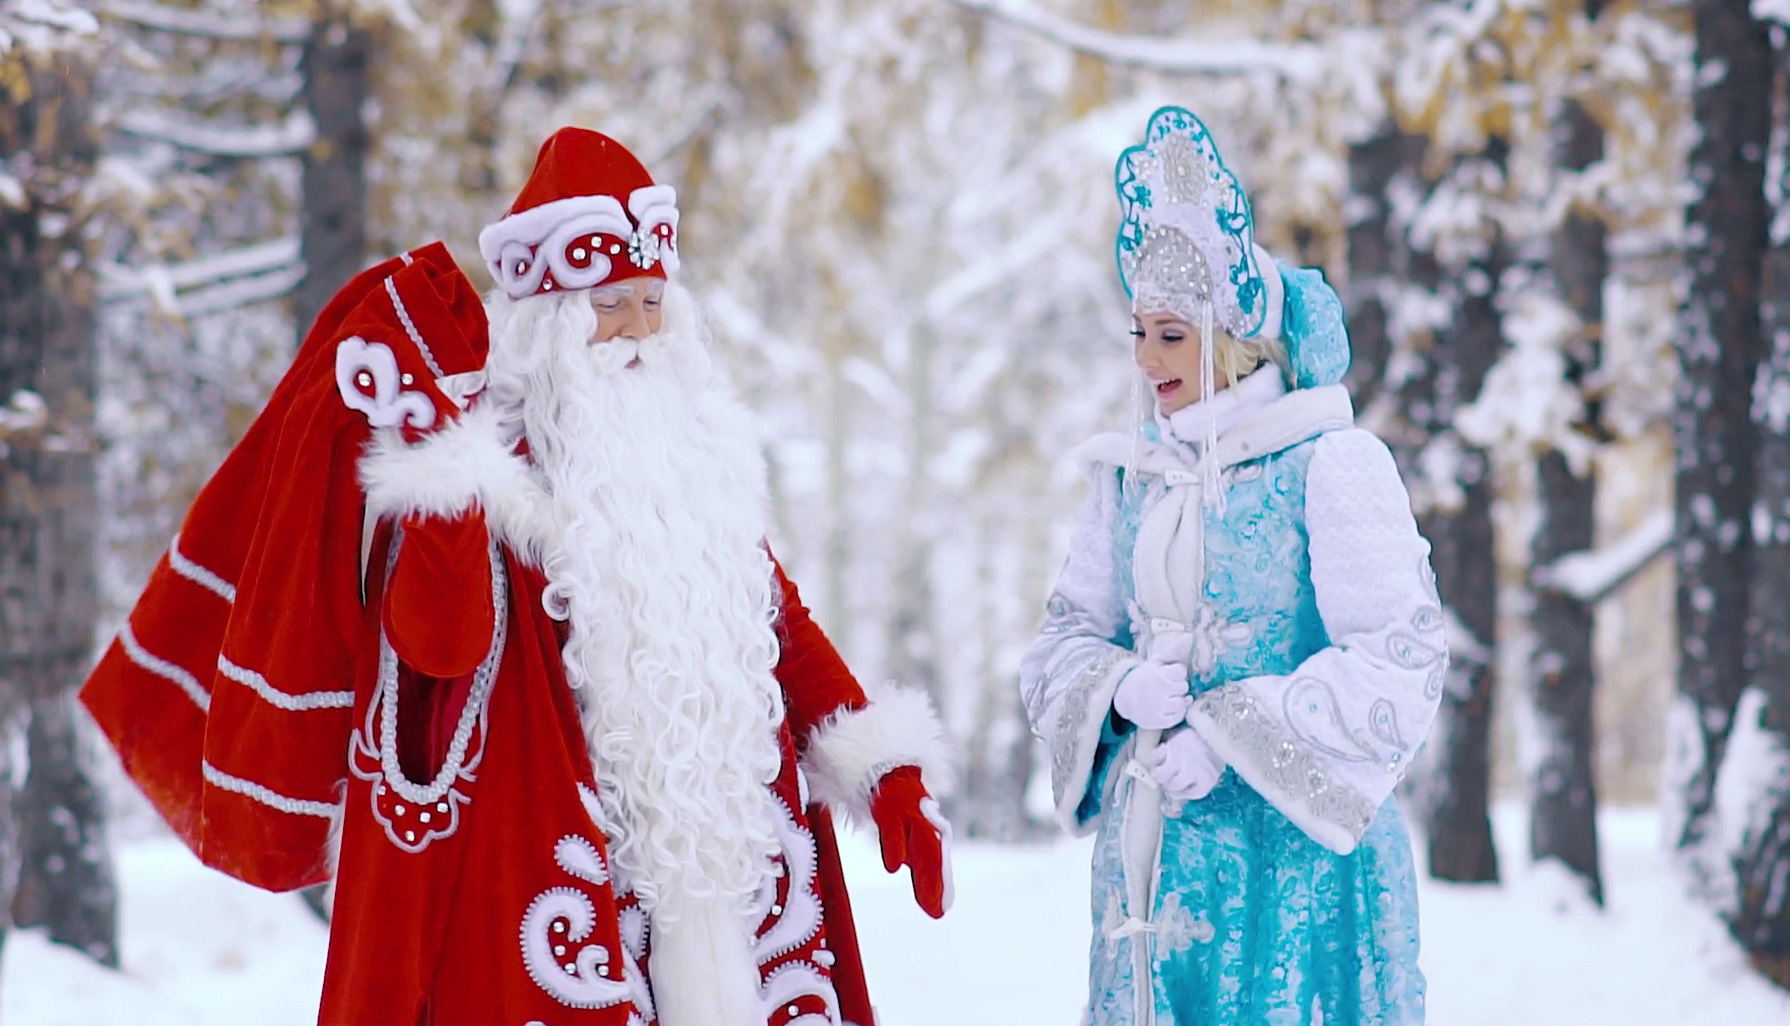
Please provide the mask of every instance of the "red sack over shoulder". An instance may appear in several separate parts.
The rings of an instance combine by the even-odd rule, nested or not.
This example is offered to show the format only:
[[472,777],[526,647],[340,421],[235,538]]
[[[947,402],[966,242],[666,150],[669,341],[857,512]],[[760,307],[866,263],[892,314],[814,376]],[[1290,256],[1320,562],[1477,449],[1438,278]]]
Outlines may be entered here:
[[486,345],[484,317],[476,294],[438,242],[358,274],[325,308],[260,416],[198,495],[173,545],[156,567],[128,622],[82,689],[81,697],[132,775],[171,826],[205,863],[253,884],[280,891],[325,879],[327,839],[340,799],[354,690],[365,506],[355,468],[375,425],[369,402],[354,400],[361,364],[345,379],[342,354],[383,353],[412,421],[440,422],[457,412],[435,379],[482,368]]

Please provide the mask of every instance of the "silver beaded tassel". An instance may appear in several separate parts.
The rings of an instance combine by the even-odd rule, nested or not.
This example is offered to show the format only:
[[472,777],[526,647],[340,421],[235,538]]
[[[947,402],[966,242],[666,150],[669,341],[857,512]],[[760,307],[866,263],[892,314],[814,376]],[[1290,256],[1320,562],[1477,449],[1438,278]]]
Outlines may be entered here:
[[1203,473],[1202,488],[1202,505],[1208,508],[1216,508],[1222,513],[1224,502],[1216,454],[1217,439],[1216,416],[1212,415],[1210,404],[1216,395],[1214,346],[1215,338],[1215,306],[1208,298],[1200,303],[1200,324],[1202,336],[1201,371],[1201,401],[1208,404],[1208,412],[1202,458]]

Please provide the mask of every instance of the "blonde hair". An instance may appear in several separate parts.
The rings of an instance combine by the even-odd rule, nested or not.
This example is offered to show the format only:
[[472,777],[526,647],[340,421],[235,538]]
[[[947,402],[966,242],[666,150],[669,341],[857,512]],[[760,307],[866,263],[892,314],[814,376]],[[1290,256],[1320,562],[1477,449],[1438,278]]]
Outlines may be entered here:
[[1290,362],[1285,344],[1279,338],[1263,337],[1236,339],[1221,329],[1216,329],[1211,341],[1214,368],[1220,387],[1230,387],[1266,363],[1271,362],[1281,369],[1283,376],[1289,372]]

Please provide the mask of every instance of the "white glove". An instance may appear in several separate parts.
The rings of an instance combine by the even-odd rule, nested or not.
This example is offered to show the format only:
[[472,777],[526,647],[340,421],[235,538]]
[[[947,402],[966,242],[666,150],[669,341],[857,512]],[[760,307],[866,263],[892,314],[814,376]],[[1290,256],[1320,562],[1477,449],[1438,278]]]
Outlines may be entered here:
[[1166,798],[1175,801],[1194,801],[1205,797],[1216,787],[1227,766],[1197,731],[1190,727],[1170,733],[1150,754],[1150,772]]
[[1145,662],[1131,669],[1119,684],[1114,694],[1113,709],[1139,728],[1161,730],[1183,723],[1193,702],[1186,668],[1179,664]]

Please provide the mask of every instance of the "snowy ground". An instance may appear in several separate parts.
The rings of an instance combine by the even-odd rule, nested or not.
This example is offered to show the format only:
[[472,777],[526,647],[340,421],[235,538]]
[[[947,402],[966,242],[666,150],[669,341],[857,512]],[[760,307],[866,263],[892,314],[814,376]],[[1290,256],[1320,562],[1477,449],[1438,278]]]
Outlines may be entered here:
[[[1715,921],[1680,898],[1658,849],[1658,817],[1647,811],[1619,811],[1603,820],[1610,908],[1600,915],[1581,906],[1557,877],[1516,865],[1504,890],[1425,886],[1423,911],[1432,1026],[1782,1026],[1790,1023],[1790,998],[1750,975]],[[295,897],[260,893],[201,868],[175,841],[142,839],[121,849],[125,973],[110,974],[28,932],[6,944],[0,1020],[9,1026],[298,1026],[314,1022],[326,936]],[[869,844],[847,841],[847,856],[873,988],[885,1026],[1074,1026],[1084,997],[1086,847],[1072,841],[1039,848],[970,847],[957,857],[958,906],[942,925],[913,909],[904,879],[885,878]],[[1503,816],[1500,824],[1506,863],[1519,862],[1523,846],[1518,816]]]

